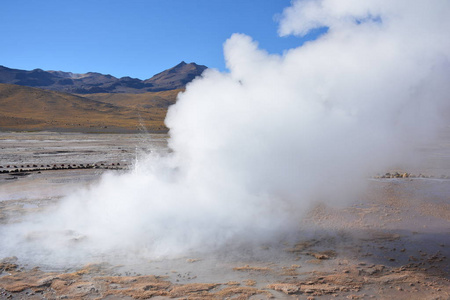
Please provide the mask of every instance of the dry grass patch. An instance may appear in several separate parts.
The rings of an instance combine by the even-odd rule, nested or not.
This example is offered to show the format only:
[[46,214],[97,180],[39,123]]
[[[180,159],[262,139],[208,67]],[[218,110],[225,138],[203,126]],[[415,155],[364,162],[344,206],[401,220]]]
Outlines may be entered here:
[[269,272],[274,271],[270,268],[266,267],[257,267],[248,265],[244,265],[246,266],[238,267],[233,268],[233,270],[237,271],[252,272],[250,271],[261,272]]

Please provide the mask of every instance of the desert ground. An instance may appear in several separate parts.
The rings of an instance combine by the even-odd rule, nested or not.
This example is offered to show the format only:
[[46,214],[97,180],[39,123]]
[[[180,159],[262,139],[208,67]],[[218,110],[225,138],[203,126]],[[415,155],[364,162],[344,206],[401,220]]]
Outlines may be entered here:
[[[421,162],[407,169],[396,166],[382,174],[367,178],[368,186],[360,198],[344,206],[332,206],[326,203],[316,203],[298,223],[290,238],[263,245],[241,245],[231,250],[227,248],[208,254],[191,254],[170,259],[149,259],[143,262],[117,265],[100,261],[93,261],[89,264],[59,269],[25,263],[26,258],[18,256],[0,258],[0,299],[277,299],[450,299],[450,293],[450,178],[450,130],[441,133],[439,141],[420,150],[424,158]],[[0,137],[0,227],[19,221],[23,216],[36,213],[54,205],[64,196],[80,188],[95,184],[104,172],[127,172],[138,158],[152,151],[167,152],[167,135],[149,134],[92,134],[41,132],[27,133],[1,132]],[[9,242],[2,239],[0,246]]]

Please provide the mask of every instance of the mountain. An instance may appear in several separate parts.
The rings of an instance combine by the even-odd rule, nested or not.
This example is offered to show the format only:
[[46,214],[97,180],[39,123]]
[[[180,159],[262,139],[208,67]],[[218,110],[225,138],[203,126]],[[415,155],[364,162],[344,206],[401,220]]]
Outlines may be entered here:
[[166,132],[167,128],[163,125],[168,105],[175,102],[177,91],[173,91],[139,94],[119,94],[108,103],[107,97],[115,94],[98,94],[95,98],[100,99],[104,97],[105,101],[99,101],[82,96],[47,90],[16,85],[0,84],[0,130],[43,130],[89,132],[135,132],[142,128],[152,132]]
[[161,88],[161,90],[169,90],[183,88],[186,84],[190,82],[196,77],[203,73],[203,72],[207,67],[202,65],[198,65],[194,63],[187,64],[183,61],[174,67],[164,71],[155,75],[151,78],[143,81],[145,84],[149,84],[153,86]]
[[92,72],[81,74],[59,71],[46,71],[39,69],[30,71],[8,68],[0,65],[0,83],[19,85],[75,94],[112,93],[124,93],[135,94],[170,90],[182,88],[196,77],[201,75],[207,67],[193,63],[189,63],[181,62],[181,63],[146,80],[128,77],[117,78],[113,76]]

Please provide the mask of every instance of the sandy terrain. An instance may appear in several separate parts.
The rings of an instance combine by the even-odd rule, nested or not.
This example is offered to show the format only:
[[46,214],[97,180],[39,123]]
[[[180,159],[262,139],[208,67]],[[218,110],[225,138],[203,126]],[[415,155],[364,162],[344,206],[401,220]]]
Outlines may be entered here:
[[[450,180],[446,178],[450,173],[450,137],[444,133],[440,142],[422,150],[425,160],[410,169],[403,171],[434,177],[394,178],[368,178],[368,189],[358,200],[345,206],[333,207],[324,203],[317,203],[299,223],[290,237],[265,245],[242,245],[207,254],[192,253],[173,259],[149,260],[117,265],[94,261],[88,265],[62,270],[49,269],[44,266],[25,265],[20,257],[0,258],[0,299],[7,299],[278,299],[450,299],[449,265],[450,247]],[[63,196],[79,188],[95,183],[103,172],[125,172],[140,154],[151,151],[166,151],[165,136],[153,135],[95,135],[44,133],[0,133],[0,224],[7,224],[54,204]]]

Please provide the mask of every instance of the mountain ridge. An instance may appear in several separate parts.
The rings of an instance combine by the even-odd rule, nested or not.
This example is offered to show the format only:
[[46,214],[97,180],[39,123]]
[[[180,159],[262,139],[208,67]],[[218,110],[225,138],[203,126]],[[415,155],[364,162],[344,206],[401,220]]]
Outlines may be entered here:
[[151,78],[143,80],[126,76],[119,78],[113,76],[109,74],[103,74],[95,72],[90,72],[82,74],[62,71],[45,71],[41,69],[35,69],[30,71],[10,68],[0,65],[0,83],[7,84],[12,84],[74,94],[113,93],[120,93],[137,94],[149,92],[156,92],[184,88],[186,84],[193,80],[195,77],[200,76],[207,67],[203,65],[199,65],[193,62],[188,64],[183,61],[173,67],[156,74]]

